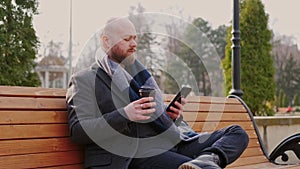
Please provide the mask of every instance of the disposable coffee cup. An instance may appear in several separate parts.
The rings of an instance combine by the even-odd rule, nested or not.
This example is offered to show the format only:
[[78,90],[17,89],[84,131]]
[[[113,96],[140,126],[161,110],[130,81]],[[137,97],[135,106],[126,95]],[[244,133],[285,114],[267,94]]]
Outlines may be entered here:
[[[142,87],[139,89],[139,93],[140,97],[151,97],[155,98],[155,89],[148,87]],[[144,116],[151,116],[151,114],[147,115]]]
[[142,87],[139,89],[139,93],[140,97],[151,97],[155,98],[155,89],[148,87]]

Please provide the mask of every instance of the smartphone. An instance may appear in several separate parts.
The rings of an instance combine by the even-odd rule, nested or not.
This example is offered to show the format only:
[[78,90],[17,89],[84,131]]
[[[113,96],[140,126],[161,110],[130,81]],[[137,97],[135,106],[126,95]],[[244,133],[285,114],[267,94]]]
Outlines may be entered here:
[[186,98],[187,96],[191,91],[191,87],[185,86],[184,85],[181,89],[176,95],[167,107],[166,110],[166,111],[170,112],[171,111],[170,108],[171,106],[176,107],[175,103],[177,100],[180,104],[181,100],[181,98]]

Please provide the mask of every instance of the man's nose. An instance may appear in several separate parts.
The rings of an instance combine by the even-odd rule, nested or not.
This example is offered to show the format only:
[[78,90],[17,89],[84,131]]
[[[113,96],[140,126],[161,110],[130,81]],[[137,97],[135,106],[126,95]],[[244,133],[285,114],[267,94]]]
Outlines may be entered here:
[[137,46],[137,42],[135,40],[131,40],[130,43],[131,48],[132,47],[136,47]]

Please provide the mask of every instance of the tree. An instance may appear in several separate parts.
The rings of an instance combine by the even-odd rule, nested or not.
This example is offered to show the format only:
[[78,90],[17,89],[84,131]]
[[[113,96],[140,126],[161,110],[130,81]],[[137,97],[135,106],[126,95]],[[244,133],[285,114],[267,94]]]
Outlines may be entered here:
[[295,96],[294,94],[293,102],[293,106],[300,106],[300,98],[298,94],[296,94]]
[[[179,77],[182,77],[182,70],[177,68],[183,66],[179,63],[181,63],[176,56],[180,51],[182,47],[180,40],[181,39],[183,38],[184,31],[186,27],[185,26],[185,21],[181,19],[173,19],[173,17],[170,23],[166,23],[165,26],[166,31],[170,35],[164,38],[165,43],[165,47],[168,52],[165,52],[165,64],[166,72],[163,73],[163,77],[165,78],[164,83],[164,92],[167,93],[175,93],[179,90],[180,86],[179,87],[178,81]],[[182,10],[177,8],[176,11],[179,11],[179,14],[182,14]],[[172,73],[174,77],[173,77],[168,73]]]
[[300,90],[300,67],[299,69],[300,64],[297,64],[293,57],[288,57],[286,64],[286,65],[283,70],[279,73],[279,75],[281,79],[278,79],[278,88],[282,89],[286,95],[289,103],[291,106],[294,97]]
[[[216,96],[222,94],[216,91],[212,91],[212,85],[219,84],[221,84],[222,74],[218,70],[220,65],[215,63],[219,63],[215,59],[219,59],[218,55],[224,56],[224,50],[226,42],[226,27],[223,25],[214,30],[210,25],[209,22],[201,18],[197,18],[193,20],[193,24],[187,26],[183,35],[183,41],[189,44],[179,43],[177,49],[180,50],[175,51],[176,55],[191,69],[191,72],[187,72],[180,71],[179,73],[182,80],[184,77],[187,82],[193,80],[190,78],[195,78],[198,86],[197,87],[202,95],[214,95]],[[176,60],[170,69],[175,72],[178,65]],[[223,86],[219,85],[219,87],[213,87],[221,92]],[[220,82],[212,84],[210,78],[214,78],[214,81]],[[210,60],[204,64],[203,60]],[[210,67],[209,72],[206,68]],[[192,72],[193,76],[190,75]],[[176,88],[176,86],[172,88]],[[216,53],[219,52],[220,54]]]
[[[208,36],[209,39],[214,46],[219,57],[217,58],[223,59],[225,56],[225,49],[227,44],[226,39],[227,35],[227,31],[228,27],[224,25],[221,25],[215,29],[214,28]],[[219,67],[221,65],[217,65],[218,67],[216,67],[212,77],[216,79],[217,84],[218,85],[214,88],[218,90],[216,91],[212,91],[212,95],[215,96],[223,96],[222,87],[222,83],[224,80],[224,78],[222,74],[219,70]]]
[[137,33],[138,46],[137,47],[137,56],[140,61],[147,67],[149,71],[157,81],[158,83],[159,81],[160,75],[159,71],[155,70],[162,66],[161,64],[163,59],[163,58],[159,57],[159,53],[153,51],[154,46],[160,44],[157,40],[157,35],[153,34],[151,30],[151,25],[153,25],[155,21],[151,18],[147,18],[143,15],[145,11],[145,9],[140,3],[136,6],[138,7],[132,6],[130,11],[129,14],[129,18],[135,26]]
[[[271,115],[273,111],[266,105],[274,102],[275,90],[273,59],[271,56],[271,32],[268,28],[268,15],[265,13],[263,3],[259,0],[244,0],[240,2],[241,9],[240,14],[241,47],[241,88],[244,93],[243,98],[255,115]],[[232,36],[228,30],[227,43],[225,57],[222,62],[222,66],[224,70],[225,78],[226,93],[230,92],[231,86],[231,38]]]
[[278,97],[276,94],[276,106],[279,107],[287,107],[288,106],[288,102],[286,98],[286,94],[282,91],[284,90],[279,90]]
[[33,27],[32,22],[32,18],[34,14],[37,14],[37,6],[38,4],[36,0],[2,0],[0,3],[0,74],[0,84],[3,85],[35,86],[38,86],[40,83],[38,76],[35,72],[33,72],[35,65],[34,61],[36,57],[37,52],[38,40]]
[[226,39],[227,35],[227,31],[228,27],[224,25],[222,25],[211,31],[211,34],[209,34],[209,37],[208,37],[212,43],[213,45],[214,43],[215,49],[216,49],[218,54],[221,59],[225,57],[225,48],[227,44]]
[[[204,95],[209,95],[211,92],[211,85],[209,79],[208,73],[203,64],[201,59],[198,57],[199,53],[197,55],[194,50],[193,52],[190,47],[191,46],[186,46],[186,44],[181,44],[184,45],[182,49],[178,54],[187,64],[191,68],[192,72],[195,77],[198,84],[199,90]],[[212,29],[208,22],[201,18],[197,18],[193,21],[193,25],[187,27],[186,31],[184,35],[185,41],[195,42],[193,44],[198,47],[197,48],[199,52],[200,51],[200,57],[204,56],[205,55],[209,55],[207,49],[209,44],[208,43],[205,39],[206,36],[211,33],[211,29]],[[198,28],[201,32],[200,36],[199,33],[193,29],[194,26]],[[186,76],[189,77],[191,76]]]
[[288,101],[288,104],[292,105],[293,101],[293,99],[295,96],[300,94],[300,52],[298,49],[297,45],[295,45],[293,41],[293,37],[282,36],[278,36],[273,38],[273,45],[272,54],[275,62],[275,66],[276,74],[275,72],[276,87],[277,85],[276,91],[276,95],[279,95],[279,91],[280,91],[284,92]]
[[98,49],[101,48],[99,37],[100,37],[100,32],[96,32],[87,42],[84,47],[79,56],[76,64],[74,67],[74,72],[76,72],[84,69],[90,67],[95,61],[95,56],[97,52]]

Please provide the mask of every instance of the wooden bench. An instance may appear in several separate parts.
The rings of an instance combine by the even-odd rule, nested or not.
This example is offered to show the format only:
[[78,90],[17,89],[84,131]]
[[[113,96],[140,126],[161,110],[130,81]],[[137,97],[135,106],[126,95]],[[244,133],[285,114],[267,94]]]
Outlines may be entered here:
[[[67,116],[65,98],[65,89],[51,89],[27,87],[12,87],[0,86],[0,169],[30,168],[67,169],[82,169],[83,153],[82,148],[72,143],[68,137],[68,131]],[[265,152],[252,116],[248,114],[247,108],[236,98],[207,97],[199,96],[201,97],[192,96],[188,98],[188,103],[185,107],[184,118],[197,132],[206,131],[212,131],[233,124],[238,124],[246,130],[250,138],[250,142],[246,150],[238,160],[232,164],[227,168],[247,168],[251,169],[256,168],[300,168],[300,165],[276,165],[270,162]],[[165,101],[168,102],[172,99],[173,95],[165,95]],[[300,139],[295,146],[299,149],[299,145]]]

